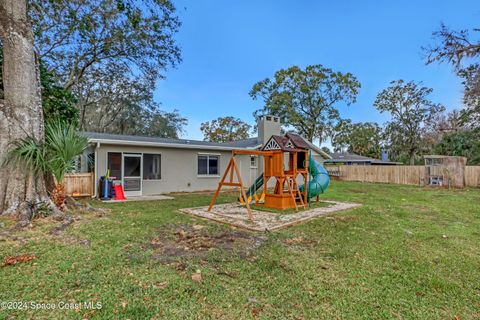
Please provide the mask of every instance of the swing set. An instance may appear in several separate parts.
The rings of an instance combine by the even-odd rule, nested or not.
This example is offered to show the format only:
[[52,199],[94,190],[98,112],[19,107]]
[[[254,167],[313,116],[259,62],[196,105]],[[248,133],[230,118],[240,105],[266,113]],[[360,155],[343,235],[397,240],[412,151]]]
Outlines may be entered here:
[[[253,221],[252,211],[250,205],[254,198],[256,205],[261,205],[267,208],[278,209],[283,210],[293,208],[298,211],[298,207],[306,208],[308,203],[309,159],[308,155],[309,151],[308,146],[299,142],[294,136],[285,135],[287,136],[272,136],[261,150],[254,150],[236,149],[232,151],[232,156],[210,204],[208,210],[210,212],[223,186],[239,187],[241,194],[239,200],[246,205],[248,218]],[[263,157],[263,171],[262,175],[258,177],[252,186],[246,192],[237,162],[236,155],[242,155],[259,156]],[[272,190],[268,188],[271,178],[275,179],[275,186]],[[300,176],[304,182],[302,188],[300,188],[297,180]],[[263,189],[260,197],[256,192],[261,189],[263,185]]]

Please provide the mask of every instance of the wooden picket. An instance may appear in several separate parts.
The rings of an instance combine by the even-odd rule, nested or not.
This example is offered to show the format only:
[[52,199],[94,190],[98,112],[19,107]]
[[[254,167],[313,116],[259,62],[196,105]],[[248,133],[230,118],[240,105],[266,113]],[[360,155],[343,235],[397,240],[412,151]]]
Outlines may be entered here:
[[466,166],[465,175],[465,182],[466,186],[473,187],[480,187],[480,166]]
[[398,184],[419,185],[423,183],[424,172],[424,166],[341,166],[338,168],[339,172],[340,180],[368,182],[385,183]]
[[72,173],[65,175],[64,179],[65,191],[67,195],[77,197],[82,197],[93,196],[94,186],[94,173]]
[[[351,166],[343,165],[341,166],[326,166],[326,168],[333,178],[346,181],[355,181],[377,183],[397,184],[416,185],[424,185],[425,173],[425,166],[405,166],[401,165],[395,166]],[[465,173],[465,185],[468,187],[480,187],[480,166],[466,166]]]

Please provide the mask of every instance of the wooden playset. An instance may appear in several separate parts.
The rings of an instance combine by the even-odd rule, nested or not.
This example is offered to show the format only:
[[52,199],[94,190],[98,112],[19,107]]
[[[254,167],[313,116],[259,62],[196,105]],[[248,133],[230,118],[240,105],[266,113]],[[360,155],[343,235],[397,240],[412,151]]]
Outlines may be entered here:
[[[243,149],[233,150],[231,159],[221,180],[208,209],[211,210],[223,186],[239,187],[241,194],[240,198],[246,205],[249,219],[253,219],[250,204],[253,195],[263,186],[262,195],[255,197],[255,202],[260,205],[261,199],[264,199],[263,207],[283,210],[293,208],[297,210],[299,206],[305,209],[308,201],[309,161],[309,147],[301,137],[295,134],[288,133],[284,136],[279,136],[273,135],[267,142],[261,150],[245,150]],[[246,191],[241,177],[236,158],[237,155],[254,155],[263,157],[263,173],[251,187]],[[272,178],[276,180],[274,188],[269,189],[269,183]],[[299,188],[298,179],[303,180],[303,189]],[[236,175],[236,182],[233,176]]]

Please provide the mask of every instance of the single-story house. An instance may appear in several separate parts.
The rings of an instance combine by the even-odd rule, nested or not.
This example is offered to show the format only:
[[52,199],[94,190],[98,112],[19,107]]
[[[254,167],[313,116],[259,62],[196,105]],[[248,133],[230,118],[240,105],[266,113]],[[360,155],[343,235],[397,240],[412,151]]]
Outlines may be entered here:
[[[126,196],[138,196],[153,195],[171,192],[181,192],[211,190],[215,190],[230,160],[233,149],[260,149],[273,135],[281,135],[281,125],[279,117],[269,116],[263,116],[258,119],[258,137],[237,141],[220,143],[183,139],[175,139],[87,132],[82,132],[89,140],[90,146],[83,158],[89,161],[81,161],[81,172],[94,172],[95,180],[97,185],[100,177],[105,175],[108,170],[116,183],[122,183]],[[263,165],[257,156],[239,155],[237,159],[243,182],[246,186],[250,186],[263,171]],[[322,162],[331,157],[319,148],[304,139],[311,148],[312,156],[318,161]],[[96,188],[95,195],[99,194]]]
[[395,165],[402,164],[397,162],[385,161],[373,158],[367,157],[352,153],[330,153],[330,159],[325,160],[325,165]]

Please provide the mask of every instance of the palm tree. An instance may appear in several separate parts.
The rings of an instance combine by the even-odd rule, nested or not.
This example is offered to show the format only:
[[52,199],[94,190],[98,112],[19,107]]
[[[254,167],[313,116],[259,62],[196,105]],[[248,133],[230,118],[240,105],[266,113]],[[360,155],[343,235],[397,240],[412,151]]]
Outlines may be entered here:
[[8,161],[20,161],[25,163],[27,169],[33,171],[36,175],[47,174],[53,175],[55,182],[55,186],[50,194],[53,202],[59,209],[64,210],[65,206],[64,175],[75,168],[75,158],[83,153],[88,145],[88,139],[78,134],[74,125],[63,123],[65,122],[54,121],[45,124],[45,142],[40,142],[31,136],[14,142],[13,147],[9,153]]

